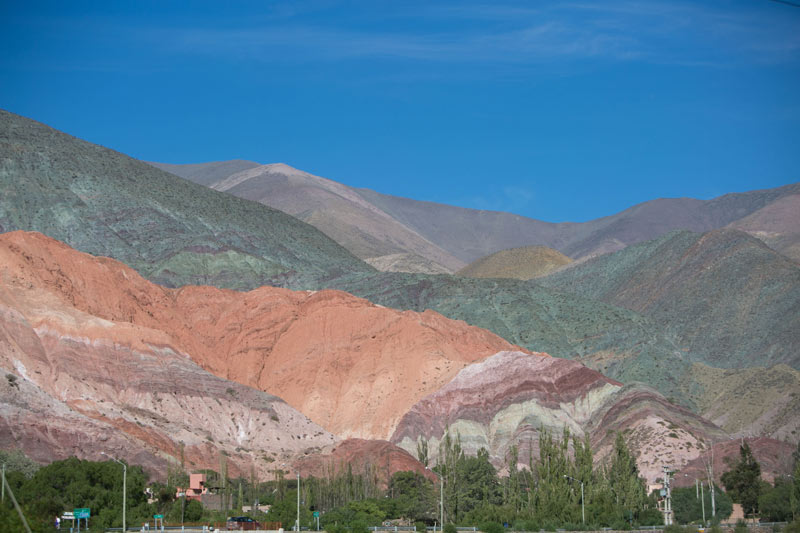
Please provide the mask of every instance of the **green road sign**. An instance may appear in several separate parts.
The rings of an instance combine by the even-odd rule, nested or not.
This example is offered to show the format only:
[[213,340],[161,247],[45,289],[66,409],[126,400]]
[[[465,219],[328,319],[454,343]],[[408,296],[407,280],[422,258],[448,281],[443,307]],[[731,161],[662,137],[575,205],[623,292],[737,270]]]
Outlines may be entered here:
[[313,513],[313,517],[316,518],[318,518],[320,515],[319,511],[314,511]]
[[90,518],[90,508],[75,508],[73,512],[76,519],[86,519]]
[[154,514],[154,519],[162,519],[164,518],[162,514],[156,514],[155,516]]

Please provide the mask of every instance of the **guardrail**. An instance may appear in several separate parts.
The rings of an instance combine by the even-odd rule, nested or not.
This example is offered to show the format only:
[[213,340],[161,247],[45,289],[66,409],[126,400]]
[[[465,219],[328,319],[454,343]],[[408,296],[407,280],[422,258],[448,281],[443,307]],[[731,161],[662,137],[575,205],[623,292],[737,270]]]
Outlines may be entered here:
[[[220,531],[227,531],[224,527],[211,529],[207,526],[166,526],[162,527],[143,530],[149,533],[168,532],[187,532],[185,533]],[[623,532],[612,528],[600,528],[596,530],[578,530],[582,533],[591,533],[599,531],[606,533],[612,532],[629,533],[634,533],[638,531],[663,531],[664,525],[657,526],[643,526]],[[367,529],[374,532],[400,532],[417,531],[416,526],[372,526]],[[786,526],[788,522],[746,522],[748,529],[772,529],[776,527],[782,528]],[[474,526],[456,526],[456,531],[471,532],[479,532],[478,528]],[[508,533],[548,533],[543,529],[538,532],[525,532],[511,528],[505,528]],[[720,523],[720,527],[724,529],[732,529],[737,525],[733,523]],[[123,532],[123,528],[106,528],[106,533],[117,532]],[[126,533],[139,533],[143,529],[128,527]],[[253,530],[253,533],[276,533],[276,530],[262,530]],[[426,527],[426,531],[441,531],[442,528]],[[559,533],[570,531],[565,529],[555,529]],[[697,529],[711,529],[696,525]],[[292,530],[286,530],[288,533]]]

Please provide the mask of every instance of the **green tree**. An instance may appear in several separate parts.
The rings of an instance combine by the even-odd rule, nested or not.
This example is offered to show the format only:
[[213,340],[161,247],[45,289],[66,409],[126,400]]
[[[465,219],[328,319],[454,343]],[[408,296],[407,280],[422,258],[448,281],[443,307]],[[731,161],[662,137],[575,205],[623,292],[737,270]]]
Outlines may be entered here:
[[[672,507],[674,511],[676,522],[683,524],[702,521],[702,508],[703,502],[698,496],[698,490],[693,486],[672,489]],[[723,520],[729,517],[732,511],[732,502],[730,496],[726,493],[718,488],[716,488],[715,495],[716,515],[718,519]],[[706,519],[711,520],[711,495],[710,491],[707,487],[702,493],[705,505]]]
[[451,437],[449,428],[447,428],[439,447],[439,454],[437,458],[438,463],[435,469],[443,481],[444,487],[444,505],[445,523],[450,522],[456,522],[460,519],[459,496],[458,485],[459,481],[458,477],[459,473],[458,464],[463,461],[465,456],[461,447],[460,436],[457,434],[455,439]]
[[[275,500],[269,512],[270,520],[280,522],[284,529],[290,529],[294,526],[297,515],[297,489],[286,490],[284,498]],[[300,510],[300,520],[301,526],[309,526],[312,521],[312,515],[309,509],[305,505],[301,505]]]
[[765,521],[772,522],[785,522],[792,521],[791,493],[794,489],[794,482],[789,478],[779,477],[775,479],[774,486],[768,486],[760,495],[758,499],[758,505],[760,518]]
[[435,501],[433,486],[432,482],[420,474],[412,471],[401,471],[394,474],[390,480],[388,492],[396,502],[396,512],[401,516],[415,521],[429,519],[434,517]]
[[615,504],[623,514],[623,519],[634,520],[650,503],[646,490],[644,480],[640,478],[635,459],[628,448],[622,433],[617,433],[611,463],[607,475],[610,490]]
[[482,447],[475,456],[462,457],[458,464],[458,475],[459,479],[458,488],[459,513],[456,517],[456,521],[461,516],[482,504],[499,505],[502,500],[500,487],[496,472],[490,461],[488,451]]
[[734,502],[741,504],[745,515],[758,514],[758,502],[761,490],[760,478],[761,474],[760,465],[755,459],[747,442],[743,442],[740,448],[740,456],[739,461],[733,464],[731,469],[724,473],[720,479]]
[[565,476],[573,473],[572,465],[568,456],[569,432],[566,428],[560,441],[556,441],[550,431],[544,428],[540,428],[539,437],[539,460],[536,466],[536,475],[538,482],[535,498],[535,508],[536,514],[546,520],[561,524],[574,522],[581,517],[575,511],[579,502],[580,492],[575,492]]

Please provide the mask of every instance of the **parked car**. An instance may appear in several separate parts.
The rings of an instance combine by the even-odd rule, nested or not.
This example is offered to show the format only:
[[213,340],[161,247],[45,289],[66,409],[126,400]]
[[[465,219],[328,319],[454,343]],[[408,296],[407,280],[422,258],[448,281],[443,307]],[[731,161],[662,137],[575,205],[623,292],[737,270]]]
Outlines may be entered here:
[[261,524],[250,517],[244,516],[237,517],[229,517],[226,524],[226,529],[229,531],[248,531],[261,529]]

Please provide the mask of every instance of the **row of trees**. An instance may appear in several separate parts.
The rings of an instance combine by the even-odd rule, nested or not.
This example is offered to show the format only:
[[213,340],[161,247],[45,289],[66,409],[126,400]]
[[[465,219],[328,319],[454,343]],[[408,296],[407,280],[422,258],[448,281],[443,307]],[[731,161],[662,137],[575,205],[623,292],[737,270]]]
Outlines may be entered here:
[[[473,456],[465,455],[458,436],[451,437],[449,431],[441,443],[437,463],[427,477],[415,472],[397,472],[386,481],[385,473],[367,464],[356,473],[350,464],[338,469],[330,468],[323,476],[303,478],[299,488],[301,505],[300,520],[303,527],[314,527],[312,512],[321,512],[321,526],[329,530],[355,525],[357,529],[397,518],[430,525],[439,522],[442,513],[446,524],[508,524],[523,531],[575,527],[590,527],[626,528],[635,525],[658,525],[663,521],[655,495],[649,495],[622,434],[618,433],[610,459],[597,467],[588,438],[579,439],[565,431],[559,437],[542,428],[539,435],[539,457],[528,457],[526,468],[519,469],[519,451],[513,446],[507,455],[507,475],[500,479],[485,449]],[[8,481],[35,531],[51,531],[54,517],[76,507],[92,507],[92,529],[121,526],[122,494],[122,473],[118,463],[83,461],[73,458],[40,468],[20,455],[4,455]],[[272,506],[269,515],[256,518],[291,525],[296,520],[298,489],[296,479],[276,469],[276,479],[258,483],[253,474],[249,478],[227,479],[223,460],[220,473],[208,469],[209,485],[218,487],[229,513],[206,510],[198,502],[175,500],[175,486],[186,483],[185,472],[170,471],[167,484],[150,483],[155,502],[148,505],[145,490],[148,478],[139,466],[128,467],[127,490],[127,514],[129,526],[148,520],[155,514],[164,514],[168,524],[197,521],[225,521],[226,515],[240,514],[242,505],[258,501]],[[800,460],[795,461],[795,479],[785,478],[770,486],[760,481],[758,466],[745,443],[740,458],[723,477],[727,492],[748,511],[760,511],[763,519],[791,520],[800,500]],[[673,506],[678,522],[700,521],[703,503],[710,518],[710,493],[706,490],[702,501],[695,487],[673,490]],[[14,532],[23,528],[7,497],[0,507],[0,530]],[[718,488],[716,494],[717,518],[723,518],[730,514],[731,498]],[[753,478],[758,489],[753,501]]]
[[592,524],[602,526],[621,526],[626,523],[657,524],[663,520],[655,499],[647,495],[646,488],[622,434],[618,434],[610,461],[605,465],[595,469],[593,453],[588,436],[581,440],[565,430],[559,439],[548,430],[541,429],[539,435],[539,458],[528,457],[527,468],[518,469],[519,453],[516,447],[511,448],[507,457],[508,476],[500,480],[489,460],[488,452],[482,450],[474,457],[464,455],[458,436],[452,438],[447,434],[443,440],[439,463],[434,469],[443,479],[445,522],[472,523],[491,521],[545,527],[568,524]]

